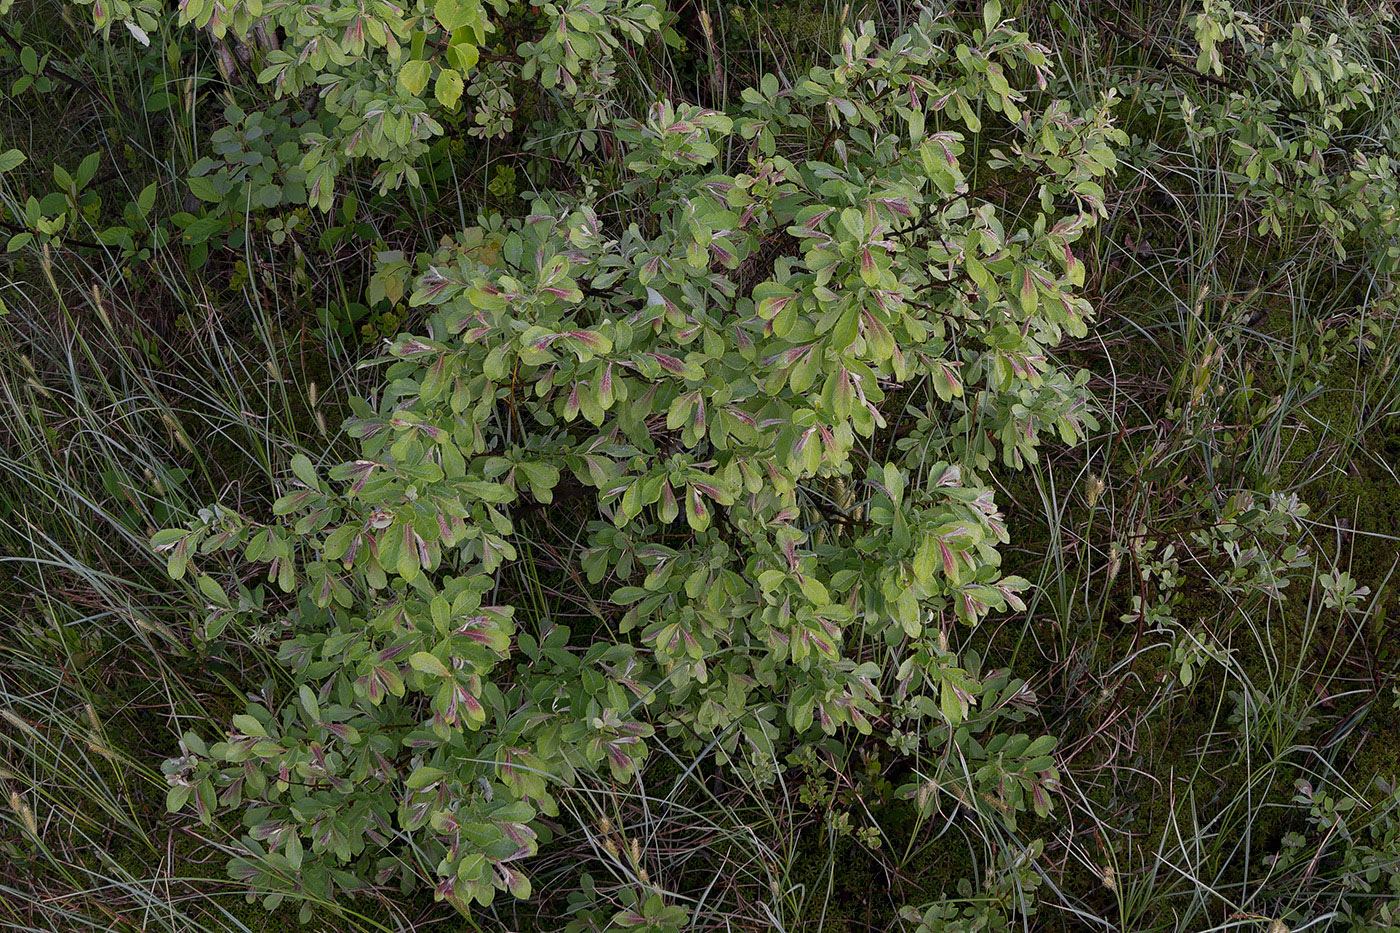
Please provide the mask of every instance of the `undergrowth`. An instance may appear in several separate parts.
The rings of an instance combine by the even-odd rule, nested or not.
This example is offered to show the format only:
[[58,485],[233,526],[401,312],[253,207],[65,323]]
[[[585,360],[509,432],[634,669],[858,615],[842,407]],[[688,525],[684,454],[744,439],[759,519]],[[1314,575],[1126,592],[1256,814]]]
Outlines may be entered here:
[[897,5],[638,3],[336,5],[237,3],[212,20],[198,3],[0,3],[0,798],[0,925],[13,930],[947,930],[1386,930],[1400,928],[1400,699],[1395,636],[1400,437],[1399,308],[1400,29],[1390,3],[1105,0]]

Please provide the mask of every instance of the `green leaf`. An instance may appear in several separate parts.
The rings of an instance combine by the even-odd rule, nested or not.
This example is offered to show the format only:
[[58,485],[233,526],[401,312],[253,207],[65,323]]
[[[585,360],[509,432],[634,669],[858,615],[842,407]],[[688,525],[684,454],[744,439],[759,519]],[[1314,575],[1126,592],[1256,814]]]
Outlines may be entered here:
[[1001,17],[1001,4],[1000,0],[987,0],[983,7],[983,20],[986,31],[990,33],[1000,21]]
[[479,59],[479,50],[477,46],[467,41],[451,44],[447,51],[448,60],[457,70],[463,74],[470,72],[475,66]]
[[226,232],[229,228],[229,223],[226,217],[221,214],[214,214],[198,218],[185,228],[182,238],[185,243],[192,245],[200,244],[219,234]]
[[24,153],[17,149],[11,149],[0,153],[0,175],[13,170],[26,161],[26,157]]
[[851,307],[841,316],[832,332],[831,339],[831,346],[838,351],[845,351],[854,342],[858,332],[859,316],[859,308]]
[[189,550],[187,541],[182,541],[173,547],[168,558],[167,571],[170,577],[175,580],[179,580],[184,577],[189,559]]
[[290,834],[286,845],[285,852],[288,863],[295,872],[300,869],[303,861],[303,848],[299,834],[294,830]]
[[552,501],[552,489],[559,484],[560,474],[558,469],[550,464],[533,462],[521,462],[518,467],[524,475],[530,487],[532,495],[540,502],[547,503]]
[[950,680],[945,679],[941,685],[940,694],[940,705],[941,711],[950,724],[955,727],[960,724],[967,711],[961,698],[957,693]]
[[100,152],[93,152],[84,158],[78,169],[75,181],[78,188],[84,187],[94,176],[100,163]]
[[421,60],[416,60],[406,63],[401,69],[398,77],[401,85],[411,94],[415,96],[420,95],[426,86],[429,79],[431,67],[429,62]]
[[306,455],[302,453],[298,453],[292,458],[290,466],[296,477],[306,486],[311,489],[320,489],[320,484],[314,466]]
[[953,98],[959,111],[959,115],[968,129],[974,133],[980,133],[982,126],[981,122],[962,93],[954,93]]
[[322,718],[321,711],[314,691],[307,684],[302,684],[299,688],[298,694],[302,707],[312,721],[320,722]]
[[207,176],[192,176],[186,180],[191,193],[204,202],[217,203],[223,200],[223,196],[216,190],[213,180]]
[[451,69],[443,69],[439,74],[435,83],[434,92],[436,98],[445,108],[454,109],[463,94],[464,82],[458,71]]
[[470,0],[439,0],[434,6],[434,16],[444,29],[454,33],[465,26],[473,25],[481,20],[481,10],[479,4],[474,3]]
[[684,493],[686,517],[691,528],[698,532],[703,532],[709,527],[711,519],[710,507],[698,489],[688,485]]
[[221,606],[229,606],[229,600],[224,590],[218,582],[208,575],[200,575],[197,582],[201,592],[215,604]]
[[241,734],[254,737],[267,737],[266,729],[258,719],[248,714],[236,714],[231,717],[232,724]]
[[1028,315],[1033,315],[1036,311],[1038,304],[1038,294],[1035,281],[1029,267],[1020,267],[1021,279],[1019,286],[1019,296],[1022,309]]
[[424,765],[415,769],[406,780],[405,785],[410,790],[419,790],[431,786],[446,776],[444,770]]
[[450,669],[432,653],[425,651],[419,651],[412,655],[409,660],[410,665],[416,670],[442,678],[452,677]]
[[154,205],[158,189],[156,182],[150,182],[140,193],[136,202],[139,214],[143,218],[149,214]]
[[167,792],[166,802],[167,812],[174,813],[180,811],[190,799],[194,788],[180,783],[169,788]]

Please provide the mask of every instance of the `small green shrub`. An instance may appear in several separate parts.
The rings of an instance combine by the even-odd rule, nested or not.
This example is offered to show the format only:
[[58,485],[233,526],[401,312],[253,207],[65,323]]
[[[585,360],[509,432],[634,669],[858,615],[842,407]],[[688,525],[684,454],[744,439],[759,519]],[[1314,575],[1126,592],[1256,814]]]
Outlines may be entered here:
[[[484,4],[475,0],[418,0],[404,6],[383,2],[356,5],[289,2],[187,0],[171,11],[155,0],[85,0],[110,57],[156,89],[143,102],[149,113],[186,106],[190,119],[203,120],[195,89],[222,85],[225,105],[206,152],[188,169],[186,210],[152,212],[158,189],[150,184],[116,215],[104,215],[82,187],[91,176],[56,175],[56,190],[10,211],[8,250],[62,239],[87,248],[118,247],[123,261],[144,262],[174,240],[190,249],[186,260],[197,269],[219,247],[244,248],[250,227],[268,227],[274,246],[283,245],[288,211],[303,203],[329,213],[340,191],[376,189],[381,198],[402,187],[415,188],[441,170],[450,146],[465,137],[501,138],[530,113],[542,118],[536,135],[545,154],[567,160],[598,145],[598,128],[613,119],[619,55],[663,34],[666,18],[656,6],[633,0],[576,0],[563,4]],[[12,86],[12,93],[53,94],[48,56],[27,45],[19,48],[23,74]],[[178,82],[182,46],[211,46],[219,77],[201,72]],[[369,178],[359,179],[352,167],[367,162]],[[121,23],[129,35],[112,38],[112,26]],[[79,215],[72,201],[82,195],[87,212]]]
[[[470,913],[466,926],[518,929],[1021,929],[1394,929],[1400,913],[1393,565],[1400,382],[1396,375],[1400,35],[1391,2],[1123,4],[1078,0],[1013,5],[1039,46],[988,9],[946,3],[924,18],[895,3],[850,35],[851,9],[804,0],[754,6],[584,0],[550,3],[87,2],[85,7],[0,3],[0,229],[0,747],[0,914],[23,929],[243,929],[260,924],[228,892],[350,930],[448,925],[429,891]],[[223,855],[236,881],[210,879],[207,859]]]
[[[1381,90],[1385,71],[1370,59],[1370,43],[1394,23],[1394,11],[1383,5],[1352,17],[1325,38],[1306,15],[1291,23],[1287,38],[1270,38],[1261,20],[1223,0],[1206,0],[1191,22],[1199,51],[1197,69],[1215,79],[1189,94],[1169,93],[1159,102],[1185,128],[1192,148],[1212,153],[1226,169],[1234,189],[1252,202],[1250,218],[1260,235],[1317,237],[1329,245],[1340,261],[1360,245],[1389,271],[1400,259],[1400,221],[1395,208],[1397,196],[1393,116],[1376,112],[1375,97]],[[1390,125],[1376,135],[1358,131],[1358,121],[1368,114]]]
[[[356,5],[328,5],[296,0],[266,3],[249,0],[227,5],[213,0],[183,0],[175,25],[207,31],[215,42],[220,69],[226,78],[236,78],[241,58],[275,99],[297,99],[314,90],[324,122],[300,132],[298,172],[307,202],[329,210],[336,179],[351,159],[371,159],[381,191],[419,182],[419,165],[432,139],[444,133],[443,123],[454,118],[470,82],[477,107],[473,123],[488,136],[508,130],[513,97],[508,86],[524,82],[561,90],[576,102],[595,96],[615,82],[613,56],[624,43],[639,43],[662,27],[662,16],[655,6],[623,0],[517,5],[495,0],[490,11],[482,0],[420,0],[401,6],[385,2]],[[96,27],[106,34],[120,21],[137,43],[150,45],[153,35],[169,28],[162,5],[152,0],[88,0]],[[494,19],[537,30],[537,39],[519,44],[512,55],[490,51],[488,44],[501,27]],[[492,74],[472,80],[485,47]],[[595,123],[598,115],[581,106]]]
[[[177,579],[193,571],[208,602],[205,638],[233,626],[272,621],[293,689],[257,697],[219,742],[185,736],[185,755],[168,763],[171,809],[243,812],[246,854],[231,869],[276,904],[287,891],[328,898],[369,883],[426,876],[456,905],[531,894],[526,868],[561,793],[582,770],[632,780],[655,731],[766,781],[775,749],[816,729],[881,735],[909,755],[931,786],[1012,825],[1020,809],[1049,813],[1057,778],[1049,739],[985,729],[998,718],[1023,719],[1033,693],[948,653],[948,626],[1021,605],[1025,580],[1001,574],[998,548],[1009,538],[986,471],[1035,460],[1046,432],[1071,442],[1094,423],[1083,378],[1057,369],[1048,352],[1067,333],[1083,337],[1091,314],[1073,245],[1104,208],[1098,179],[1114,167],[1111,97],[1086,115],[1036,96],[1049,68],[1045,50],[999,19],[993,3],[975,31],[932,15],[884,46],[868,25],[843,37],[841,54],[789,86],[767,75],[731,114],[663,100],[612,130],[624,147],[626,180],[608,203],[641,206],[620,220],[586,193],[539,198],[524,219],[492,218],[419,263],[409,302],[431,312],[422,333],[389,343],[383,385],[345,424],[357,456],[325,470],[297,455],[290,488],[264,520],[216,506],[153,539]],[[574,582],[597,609],[589,625],[566,626],[497,600],[526,512],[566,501],[587,503]],[[226,567],[222,554],[261,566],[274,595]],[[991,197],[1019,185],[1028,194],[1008,211]],[[406,270],[391,256],[383,288]],[[975,711],[984,694],[998,697],[985,717]],[[971,767],[948,763],[949,746]]]

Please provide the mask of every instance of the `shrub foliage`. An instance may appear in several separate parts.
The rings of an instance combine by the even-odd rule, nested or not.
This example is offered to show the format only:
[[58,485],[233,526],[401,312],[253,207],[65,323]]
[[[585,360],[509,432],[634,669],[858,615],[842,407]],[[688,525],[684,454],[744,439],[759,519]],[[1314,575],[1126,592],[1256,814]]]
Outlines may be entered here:
[[[936,787],[980,801],[1013,825],[1019,811],[1049,812],[1056,783],[1051,740],[1014,731],[1032,697],[1021,683],[948,652],[948,629],[1021,604],[1022,578],[1001,575],[998,549],[1009,537],[987,470],[1034,461],[1045,434],[1072,441],[1094,422],[1083,378],[1056,367],[1048,353],[1066,334],[1084,336],[1091,314],[1074,245],[1104,209],[1099,179],[1114,167],[1111,97],[1084,114],[1046,96],[1047,52],[991,7],[980,29],[929,16],[885,44],[869,24],[843,37],[839,54],[789,86],[768,74],[729,112],[663,100],[615,126],[626,169],[613,193],[543,193],[524,218],[489,218],[419,262],[409,301],[429,312],[423,329],[388,342],[382,384],[345,425],[357,455],[325,470],[298,454],[287,493],[261,518],[213,505],[186,526],[154,537],[175,578],[193,572],[209,602],[205,636],[275,613],[290,687],[252,701],[219,742],[186,735],[184,756],[169,763],[171,808],[243,811],[247,855],[232,870],[272,897],[295,889],[326,898],[369,882],[428,875],[454,904],[531,893],[527,866],[560,794],[584,771],[630,780],[657,729],[761,782],[772,780],[775,751],[815,731],[879,733],[917,764],[919,803]],[[517,559],[518,528],[535,508],[582,505],[575,586],[595,609],[589,623],[566,626],[497,600],[502,566]],[[1033,197],[1007,207],[1000,196],[1010,182],[1030,182]],[[245,585],[241,562],[263,566],[269,588]]]
[[[226,845],[239,891],[302,910],[428,888],[477,921],[566,915],[566,931],[798,925],[872,904],[851,878],[892,879],[867,919],[932,930],[1009,930],[1052,899],[1062,922],[1122,928],[1394,928],[1400,909],[1400,798],[1391,781],[1394,674],[1387,619],[1395,498],[1400,43],[1392,3],[1029,3],[884,9],[879,26],[795,0],[773,9],[625,1],[81,0],[95,29],[0,0],[0,130],[27,127],[28,151],[0,146],[0,227],[6,230],[0,352],[0,540],[7,549],[0,645],[2,888],[26,896],[25,928],[92,927],[123,911],[183,929],[185,896],[135,878],[133,851],[165,854],[160,793],[194,845]],[[164,718],[109,681],[121,658],[147,683],[174,685]],[[157,717],[188,728],[160,774],[145,744]],[[744,866],[689,902],[698,863]],[[691,861],[690,832],[742,843]],[[584,868],[616,870],[601,890]]]

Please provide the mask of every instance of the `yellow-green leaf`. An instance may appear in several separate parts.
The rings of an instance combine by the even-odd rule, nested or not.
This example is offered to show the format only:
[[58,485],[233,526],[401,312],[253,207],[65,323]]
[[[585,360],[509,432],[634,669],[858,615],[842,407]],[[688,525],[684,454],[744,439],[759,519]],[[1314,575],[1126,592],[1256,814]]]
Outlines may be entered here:
[[399,80],[403,87],[415,96],[421,94],[428,82],[430,71],[430,65],[427,61],[415,60],[405,64],[400,71]]
[[451,109],[455,108],[463,93],[464,83],[462,76],[455,69],[443,69],[439,74],[434,87],[434,93],[437,100],[445,107]]
[[409,660],[411,666],[418,671],[436,676],[445,678],[451,675],[450,670],[432,653],[425,651],[421,651],[412,655]]
[[447,51],[448,60],[458,71],[464,74],[474,68],[479,59],[479,48],[470,41],[456,41],[454,36],[454,41]]

